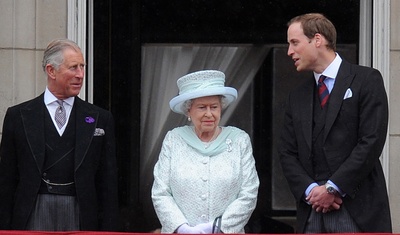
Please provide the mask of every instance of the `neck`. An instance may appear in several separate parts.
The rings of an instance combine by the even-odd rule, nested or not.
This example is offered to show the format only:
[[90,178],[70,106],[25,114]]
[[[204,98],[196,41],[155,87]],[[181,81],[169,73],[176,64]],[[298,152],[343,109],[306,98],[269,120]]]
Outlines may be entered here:
[[203,135],[206,133],[204,132],[198,133],[195,129],[196,134],[201,141],[206,142],[210,142],[214,140],[218,135],[220,131],[220,127],[217,126],[217,128],[215,128],[213,133],[211,137],[210,136],[209,138],[210,134],[207,134],[207,136]]
[[318,60],[319,61],[317,65],[313,70],[317,73],[320,74],[332,63],[336,56],[336,53],[332,50],[330,50],[325,53],[321,54],[321,55]]

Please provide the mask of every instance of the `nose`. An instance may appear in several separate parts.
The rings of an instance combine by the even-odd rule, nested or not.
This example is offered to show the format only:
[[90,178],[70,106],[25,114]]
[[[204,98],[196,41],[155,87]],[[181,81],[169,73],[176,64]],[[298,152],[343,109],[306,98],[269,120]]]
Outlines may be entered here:
[[211,117],[212,116],[211,112],[211,108],[209,107],[207,107],[205,115],[207,117]]
[[294,52],[291,46],[289,44],[288,48],[287,55],[291,57],[294,53]]
[[80,78],[83,78],[85,73],[85,67],[81,66],[80,66],[76,69],[76,76]]

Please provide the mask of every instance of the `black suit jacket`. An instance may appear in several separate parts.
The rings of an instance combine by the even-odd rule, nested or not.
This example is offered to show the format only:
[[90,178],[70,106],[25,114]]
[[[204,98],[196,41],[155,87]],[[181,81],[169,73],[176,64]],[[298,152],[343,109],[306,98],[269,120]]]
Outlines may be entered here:
[[[363,232],[392,232],[387,191],[383,172],[379,158],[381,154],[386,138],[388,122],[388,103],[382,77],[379,71],[371,68],[351,64],[343,60],[336,78],[334,87],[330,95],[323,136],[323,148],[331,174],[330,178],[346,195],[343,202],[354,220]],[[281,137],[279,152],[282,168],[291,190],[297,202],[297,232],[302,233],[311,208],[304,200],[304,194],[307,187],[313,182],[312,153],[312,136],[314,91],[316,84],[313,76],[304,84],[290,94],[288,98]],[[346,92],[348,93],[352,93],[351,97],[344,99]]]
[[[45,156],[45,143],[44,116],[48,112],[44,103],[44,94],[38,97],[8,109],[4,120],[0,154],[0,229],[25,230],[30,214],[33,210],[42,178],[41,174]],[[116,163],[114,129],[114,121],[111,113],[76,97],[73,108],[76,109],[76,124],[75,163],[74,172],[76,191],[76,196],[79,202],[80,210],[80,220],[81,230],[106,230],[113,231],[118,229],[117,167]],[[96,127],[104,130],[104,135],[94,136]]]

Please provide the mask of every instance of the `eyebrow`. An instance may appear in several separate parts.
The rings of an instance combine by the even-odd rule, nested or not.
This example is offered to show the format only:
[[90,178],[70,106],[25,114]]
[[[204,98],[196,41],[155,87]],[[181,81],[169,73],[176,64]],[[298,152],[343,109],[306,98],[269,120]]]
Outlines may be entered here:
[[219,103],[217,102],[213,103],[209,103],[211,104],[205,103],[198,103],[194,105],[219,105]]

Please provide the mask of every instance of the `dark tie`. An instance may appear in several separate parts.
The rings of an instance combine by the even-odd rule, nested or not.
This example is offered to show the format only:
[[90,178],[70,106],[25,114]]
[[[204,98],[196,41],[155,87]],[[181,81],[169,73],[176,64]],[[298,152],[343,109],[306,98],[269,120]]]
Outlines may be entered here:
[[322,74],[319,78],[318,83],[318,92],[320,100],[321,108],[323,108],[327,102],[329,97],[329,90],[328,90],[326,85],[325,85],[324,81],[327,77],[323,75]]
[[63,101],[61,100],[57,100],[57,102],[59,105],[56,110],[55,115],[55,120],[59,129],[60,129],[65,125],[66,121],[66,114],[65,109],[63,105]]

